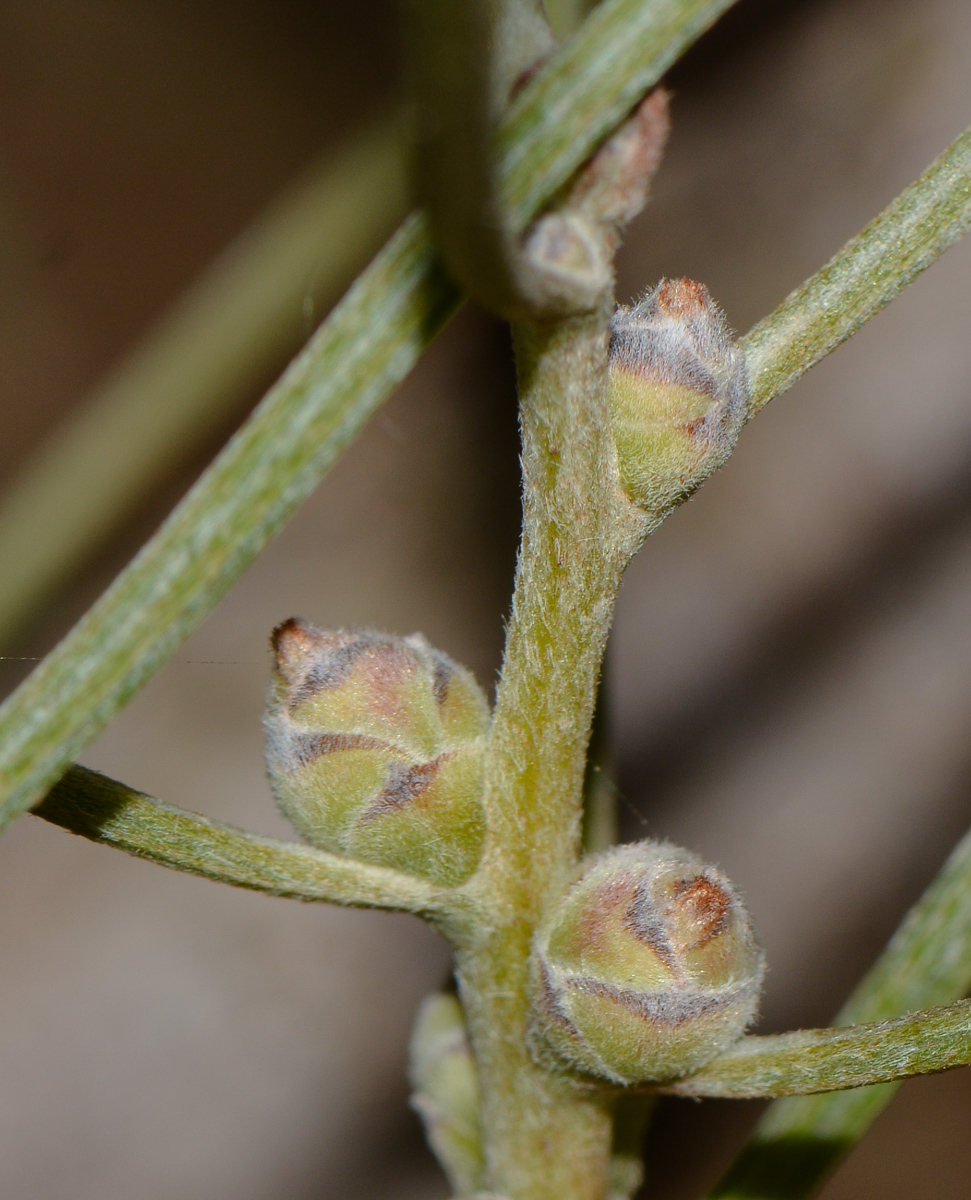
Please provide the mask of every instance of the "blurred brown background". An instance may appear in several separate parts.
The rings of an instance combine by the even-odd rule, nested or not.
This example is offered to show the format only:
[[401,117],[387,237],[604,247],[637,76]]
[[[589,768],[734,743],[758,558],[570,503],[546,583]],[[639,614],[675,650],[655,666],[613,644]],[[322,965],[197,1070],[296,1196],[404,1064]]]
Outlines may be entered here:
[[[886,312],[751,425],[732,463],[650,541],[624,583],[609,678],[626,836],[669,836],[718,861],[748,894],[771,961],[762,1029],[826,1022],[971,819],[971,243],[954,249]],[[404,1048],[417,1000],[447,977],[446,948],[415,920],[294,905],[162,871],[25,817],[0,841],[0,1194],[7,1200],[307,1200],[327,1196],[436,1200],[446,1189],[406,1107]],[[0,472],[10,473],[195,276],[324,147],[337,143],[396,96],[400,74],[391,4],[343,0],[0,0]],[[263,778],[260,722],[270,627],[290,615],[425,634],[491,682],[498,664],[515,547],[517,508],[515,422],[508,340],[496,323],[468,308],[214,616],[83,760],[155,795],[257,830],[286,835]],[[971,15],[962,0],[744,0],[674,71],[674,136],[651,203],[622,252],[619,293],[627,299],[666,273],[702,278],[741,331],[765,314],[916,175],[971,120]],[[827,1188],[825,1197],[966,1197],[971,1166],[971,1072],[911,1082]],[[733,1156],[759,1106],[666,1102],[651,1138],[649,1196],[696,1198]],[[104,586],[217,448],[198,449],[56,601],[37,612],[8,655],[42,655]],[[30,664],[0,663],[9,688]],[[236,420],[267,381],[254,378]]]

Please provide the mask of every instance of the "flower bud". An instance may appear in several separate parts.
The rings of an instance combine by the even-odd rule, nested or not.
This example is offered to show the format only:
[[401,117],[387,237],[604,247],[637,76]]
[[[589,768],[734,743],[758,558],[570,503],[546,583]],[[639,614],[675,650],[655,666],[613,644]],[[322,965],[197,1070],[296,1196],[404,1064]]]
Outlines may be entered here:
[[410,1045],[410,1079],[413,1090],[411,1103],[422,1119],[428,1140],[457,1195],[476,1192],[484,1180],[485,1166],[480,1115],[478,1078],[467,1038],[463,1012],[456,996],[438,993],[427,998],[420,1007]]
[[722,314],[703,285],[687,279],[663,280],[632,308],[619,307],[613,316],[610,356],[610,393],[611,421],[623,487],[636,505],[661,515],[682,502],[730,456],[745,419],[747,388],[743,351],[734,340]]
[[726,877],[695,855],[667,843],[646,841],[618,848],[594,859],[537,936],[534,952],[536,1032],[540,1035],[539,1054],[547,1046],[559,1062],[621,1084],[668,1081],[698,1069],[740,1037],[755,1015],[765,963],[742,900]]
[[275,629],[276,676],[265,719],[269,776],[279,807],[301,834],[317,847],[424,876],[443,886],[457,885],[471,874],[479,860],[485,830],[481,803],[484,742],[489,720],[488,702],[470,673],[430,646],[420,635],[398,638],[380,634],[321,630],[293,618]]

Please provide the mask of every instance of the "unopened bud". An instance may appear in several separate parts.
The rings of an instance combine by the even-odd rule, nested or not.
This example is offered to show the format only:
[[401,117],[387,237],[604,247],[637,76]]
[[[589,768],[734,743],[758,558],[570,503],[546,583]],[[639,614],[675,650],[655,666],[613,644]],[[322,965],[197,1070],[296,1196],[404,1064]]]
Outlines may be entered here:
[[666,843],[646,841],[615,849],[593,860],[539,935],[534,950],[536,1032],[541,1055],[544,1044],[561,1063],[622,1084],[671,1080],[696,1070],[737,1040],[756,1014],[764,963],[746,908],[733,886],[719,871],[689,852]]
[[683,501],[730,456],[745,419],[747,386],[743,353],[704,285],[687,279],[664,280],[633,308],[619,307],[613,317],[610,355],[611,421],[623,487],[636,505],[661,515]]
[[485,1166],[480,1115],[480,1101],[477,1073],[467,1038],[463,1013],[457,997],[447,994],[429,996],[420,1007],[410,1045],[410,1079],[413,1090],[411,1104],[421,1116],[428,1140],[457,1195],[476,1192],[484,1180]]
[[448,887],[467,879],[478,863],[485,833],[481,803],[484,738],[490,720],[487,702],[471,673],[428,645],[420,635],[398,638],[379,634],[321,630],[293,618],[275,630],[276,677],[265,720],[269,777],[280,808],[307,840],[318,847],[423,876]]

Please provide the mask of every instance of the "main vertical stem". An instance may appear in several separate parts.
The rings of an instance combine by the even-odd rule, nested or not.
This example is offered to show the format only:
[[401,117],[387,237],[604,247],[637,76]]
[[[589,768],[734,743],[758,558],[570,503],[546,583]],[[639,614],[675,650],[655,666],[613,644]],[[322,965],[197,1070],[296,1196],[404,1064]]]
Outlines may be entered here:
[[489,1189],[515,1200],[604,1200],[612,1129],[609,1103],[535,1064],[528,1051],[529,955],[534,929],[569,884],[579,853],[584,765],[600,666],[621,574],[644,533],[642,521],[620,493],[607,412],[607,313],[601,312],[548,327],[520,326],[515,331],[522,411],[524,525],[513,605],[487,763],[486,806],[490,835],[483,864],[473,885],[482,906],[494,916],[490,928],[458,951],[457,971],[480,1078]]

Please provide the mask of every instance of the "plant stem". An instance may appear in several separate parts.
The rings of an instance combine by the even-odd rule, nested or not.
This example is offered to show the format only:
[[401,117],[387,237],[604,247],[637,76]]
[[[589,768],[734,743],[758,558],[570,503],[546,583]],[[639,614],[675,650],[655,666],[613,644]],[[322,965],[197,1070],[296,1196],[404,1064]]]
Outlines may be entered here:
[[491,918],[474,943],[458,946],[457,973],[480,1078],[489,1188],[515,1200],[594,1200],[605,1193],[611,1139],[608,1097],[579,1092],[572,1083],[535,1065],[528,1052],[529,958],[534,928],[567,887],[579,853],[584,765],[599,669],[621,574],[645,531],[645,520],[621,494],[607,420],[606,391],[607,314],[602,312],[542,329],[521,326],[515,331],[523,427],[524,526],[512,613],[487,758],[485,803],[490,833],[482,865],[468,887]]
[[[956,999],[971,990],[971,832],[954,849],[938,876],[906,917],[885,950],[836,1017],[834,1025],[878,1020]],[[719,1200],[799,1200],[812,1194],[863,1135],[896,1093],[898,1084],[885,1084],[837,1094],[778,1101],[768,1108],[748,1145],[711,1196]]]
[[[189,636],[314,487],[344,447],[411,368],[461,301],[458,291],[441,275],[422,218],[414,214],[396,233],[254,413],[151,540],[87,614],[0,709],[0,830],[37,800]],[[606,0],[589,35],[585,27],[524,89],[498,136],[503,156],[516,158],[504,170],[509,186],[520,194],[517,210],[528,217],[544,204],[596,147],[605,132],[642,96],[675,54],[702,30],[701,10],[712,20],[728,3],[661,4],[665,21],[644,20],[657,0]],[[550,160],[540,152],[549,129],[544,105],[532,103],[534,91],[554,105],[569,142]],[[532,147],[525,155],[516,151],[522,138]],[[613,115],[605,123],[596,104]],[[629,69],[637,83],[617,71]]]
[[971,127],[963,132],[918,178],[823,267],[800,286],[775,311],[756,325],[744,339],[749,377],[749,415],[754,415],[775,397],[787,390],[803,374],[855,333],[971,227]]
[[436,918],[443,910],[442,892],[417,877],[295,844],[258,836],[160,802],[90,769],[73,766],[35,810],[35,814],[76,834],[173,868],[237,886],[303,900],[404,911]]
[[696,1097],[738,1099],[804,1095],[856,1088],[964,1066],[971,1064],[971,1001],[962,1001],[949,1006],[937,1007],[878,1022],[841,1027],[797,1031],[762,1037],[746,1037],[691,1077],[654,1089],[660,1093]]

